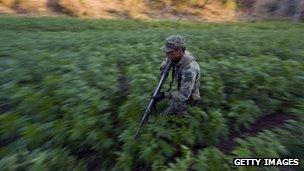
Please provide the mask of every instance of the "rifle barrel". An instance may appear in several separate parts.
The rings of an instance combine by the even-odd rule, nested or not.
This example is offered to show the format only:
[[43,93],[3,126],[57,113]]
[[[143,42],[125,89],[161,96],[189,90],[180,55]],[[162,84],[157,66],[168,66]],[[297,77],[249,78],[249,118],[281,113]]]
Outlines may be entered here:
[[[163,84],[168,75],[172,62],[170,59],[167,64],[165,66],[160,79],[158,82],[157,86],[154,91],[152,95],[152,96],[156,96],[161,90]],[[136,139],[138,137],[140,130],[144,123],[147,119],[152,108],[156,103],[155,99],[150,99],[150,101],[148,105],[145,110],[144,114],[141,119],[139,126],[139,128],[137,130],[134,138]]]

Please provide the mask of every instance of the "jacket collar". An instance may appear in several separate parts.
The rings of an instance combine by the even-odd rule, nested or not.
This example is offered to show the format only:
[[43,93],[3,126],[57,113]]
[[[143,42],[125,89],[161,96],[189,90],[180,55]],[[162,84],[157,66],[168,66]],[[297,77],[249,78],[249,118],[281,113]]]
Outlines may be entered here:
[[179,69],[179,67],[183,67],[183,68],[187,66],[191,61],[195,60],[195,59],[192,54],[188,51],[186,50],[182,58],[176,65]]

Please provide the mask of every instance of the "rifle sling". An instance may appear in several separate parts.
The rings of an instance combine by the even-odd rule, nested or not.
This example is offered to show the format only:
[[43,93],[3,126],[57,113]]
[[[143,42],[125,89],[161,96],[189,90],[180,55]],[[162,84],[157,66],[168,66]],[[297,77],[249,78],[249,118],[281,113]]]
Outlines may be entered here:
[[175,64],[177,63],[173,62],[172,71],[172,76],[171,80],[172,78],[169,89],[166,91],[169,92],[171,90],[174,79],[175,71]]

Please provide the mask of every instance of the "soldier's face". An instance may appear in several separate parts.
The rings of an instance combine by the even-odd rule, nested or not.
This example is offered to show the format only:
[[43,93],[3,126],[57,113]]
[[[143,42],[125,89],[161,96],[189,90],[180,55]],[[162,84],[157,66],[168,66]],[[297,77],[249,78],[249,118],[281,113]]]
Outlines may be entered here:
[[182,53],[181,51],[177,49],[173,49],[172,51],[166,53],[168,57],[172,60],[176,60],[180,59],[183,55],[183,51]]

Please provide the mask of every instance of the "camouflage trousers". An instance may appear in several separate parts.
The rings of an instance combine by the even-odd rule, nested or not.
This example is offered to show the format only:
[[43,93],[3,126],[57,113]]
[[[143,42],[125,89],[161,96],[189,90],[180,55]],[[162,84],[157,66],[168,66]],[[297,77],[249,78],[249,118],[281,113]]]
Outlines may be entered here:
[[196,101],[192,100],[184,101],[171,100],[170,103],[169,107],[167,108],[163,114],[163,115],[167,116],[169,115],[173,115],[184,116],[189,115],[188,111],[189,107],[198,105],[199,101],[200,100],[194,100]]

